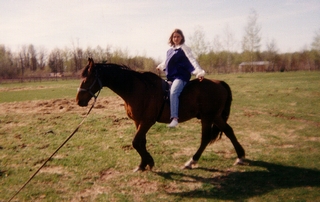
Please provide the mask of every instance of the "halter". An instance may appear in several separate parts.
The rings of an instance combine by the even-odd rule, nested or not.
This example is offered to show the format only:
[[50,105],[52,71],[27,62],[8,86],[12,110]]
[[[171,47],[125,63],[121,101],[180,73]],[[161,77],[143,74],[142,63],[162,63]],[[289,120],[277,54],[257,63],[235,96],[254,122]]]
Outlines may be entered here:
[[[99,77],[98,78],[98,74],[96,71],[95,79],[91,86],[88,89],[80,88],[77,89],[77,92],[87,92],[96,100],[100,92],[103,87],[102,83]],[[98,91],[97,95],[96,95],[91,91],[96,82],[100,83],[99,84],[99,88],[100,87]]]

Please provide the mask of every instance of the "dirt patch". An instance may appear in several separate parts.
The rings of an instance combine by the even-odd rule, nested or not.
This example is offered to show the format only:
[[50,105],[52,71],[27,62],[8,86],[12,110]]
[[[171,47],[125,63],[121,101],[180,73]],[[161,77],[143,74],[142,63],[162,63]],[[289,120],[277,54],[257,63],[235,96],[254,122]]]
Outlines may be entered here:
[[67,174],[67,171],[61,166],[56,166],[54,167],[44,167],[38,172],[41,173],[45,173],[54,174],[58,174],[62,175]]
[[85,189],[87,190],[82,191],[79,193],[75,194],[75,196],[71,201],[71,202],[88,201],[95,201],[95,200],[99,194],[101,194],[106,193],[110,191],[107,187],[102,186],[95,184],[89,189]]
[[291,115],[280,112],[270,112],[258,110],[250,110],[246,108],[243,108],[243,115],[246,117],[253,118],[258,115],[267,115],[278,118],[290,120],[298,121],[302,123],[310,124],[314,125],[318,127],[320,126],[320,122],[309,120],[308,120]]
[[[93,101],[90,101],[89,105],[86,108],[78,106],[74,99],[56,99],[52,100],[42,100],[32,101],[20,102],[0,103],[0,114],[12,114],[10,113],[29,114],[40,113],[47,114],[57,113],[74,112],[86,112],[86,109],[91,105]],[[98,98],[97,102],[95,105],[94,109],[100,109],[96,111],[98,113],[104,110],[113,109],[118,109],[123,107],[123,101],[120,97],[116,96],[111,96],[107,98]]]
[[99,172],[100,176],[94,183],[90,188],[83,190],[76,194],[75,193],[75,197],[71,200],[72,202],[81,201],[95,201],[96,198],[101,194],[105,193],[109,193],[111,190],[112,189],[108,186],[104,186],[100,183],[107,182],[112,179],[117,177],[122,174],[120,172],[113,169],[106,169],[106,170]]
[[12,88],[14,87],[6,88],[0,88],[0,92],[16,91],[20,91],[31,90],[46,89],[48,89],[51,87],[39,86],[35,86],[31,87],[16,87]]

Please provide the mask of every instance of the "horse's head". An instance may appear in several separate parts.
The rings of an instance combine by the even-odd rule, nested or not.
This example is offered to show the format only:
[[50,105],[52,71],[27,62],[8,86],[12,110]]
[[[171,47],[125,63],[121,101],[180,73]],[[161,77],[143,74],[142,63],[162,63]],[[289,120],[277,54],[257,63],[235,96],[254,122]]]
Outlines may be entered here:
[[103,88],[101,87],[103,87],[98,74],[98,67],[97,69],[92,58],[88,58],[88,63],[86,67],[84,69],[82,73],[82,77],[83,79],[80,84],[80,88],[79,86],[78,91],[76,98],[76,101],[79,106],[87,106],[89,101],[93,96],[96,100],[97,96],[95,94]]

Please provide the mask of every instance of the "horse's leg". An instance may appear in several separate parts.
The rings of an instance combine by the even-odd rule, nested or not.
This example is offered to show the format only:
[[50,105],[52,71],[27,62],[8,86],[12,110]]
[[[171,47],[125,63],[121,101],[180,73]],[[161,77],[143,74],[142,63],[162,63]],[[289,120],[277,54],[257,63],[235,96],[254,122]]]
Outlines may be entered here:
[[197,151],[189,161],[185,163],[184,168],[187,169],[192,169],[192,166],[195,165],[200,158],[203,152],[209,143],[217,138],[220,131],[214,124],[212,127],[212,122],[210,121],[204,122],[206,121],[202,121],[202,133],[201,142],[200,146]]
[[235,136],[234,132],[231,126],[225,122],[222,118],[218,118],[215,122],[218,126],[225,134],[230,140],[232,143],[236,151],[238,157],[235,163],[236,164],[243,164],[243,160],[245,157],[245,152],[243,148],[240,144]]
[[132,142],[133,147],[134,147],[141,157],[141,162],[139,166],[134,170],[136,171],[140,171],[138,170],[144,171],[148,165],[150,170],[152,169],[154,165],[154,161],[152,157],[149,153],[146,148],[146,134],[152,125],[153,124],[136,124],[137,130],[137,131],[134,138]]
[[245,159],[245,151],[238,141],[231,126],[228,124],[226,124],[226,128],[225,128],[224,132],[228,138],[229,138],[233,145],[236,151],[238,157],[235,163],[233,164],[244,164],[243,160]]

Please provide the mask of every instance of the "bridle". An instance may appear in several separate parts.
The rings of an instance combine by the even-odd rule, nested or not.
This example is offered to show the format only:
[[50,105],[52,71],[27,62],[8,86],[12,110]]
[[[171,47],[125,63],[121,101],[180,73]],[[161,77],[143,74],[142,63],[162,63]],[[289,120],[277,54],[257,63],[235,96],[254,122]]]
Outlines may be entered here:
[[[78,130],[88,116],[95,104],[98,96],[100,92],[103,87],[102,83],[99,77],[98,78],[98,74],[96,71],[95,79],[92,85],[87,89],[82,88],[78,88],[78,92],[89,92],[95,99],[92,105],[88,111],[83,119],[77,127],[68,137],[52,154],[36,171],[14,195],[7,201],[10,202],[11,202],[14,197],[19,193],[21,192],[21,191],[36,175],[46,164],[46,163],[50,161],[55,154],[69,141]],[[97,83],[97,81],[100,87],[98,92],[96,96],[92,91],[93,86]]]
[[[99,77],[98,78],[98,74],[96,70],[95,79],[93,83],[92,83],[90,87],[86,89],[84,88],[78,88],[77,90],[78,94],[80,92],[87,92],[96,100],[100,92],[103,87],[102,83]],[[97,95],[95,95],[92,91],[93,86],[97,83],[97,81],[99,85],[99,89]]]
[[[16,195],[20,193],[23,188],[27,185],[46,164],[46,163],[50,161],[55,154],[69,141],[78,130],[88,116],[92,109],[93,109],[96,102],[97,98],[100,93],[100,92],[103,87],[102,83],[98,75],[98,74],[97,70],[95,74],[95,79],[92,85],[87,89],[82,88],[78,88],[78,92],[88,92],[94,97],[94,101],[92,105],[88,111],[83,119],[77,127],[68,137],[52,154],[36,171],[24,184],[8,201],[9,202],[11,202]],[[97,83],[98,82],[99,86],[99,90],[98,91],[96,96],[92,91],[93,86]]]

